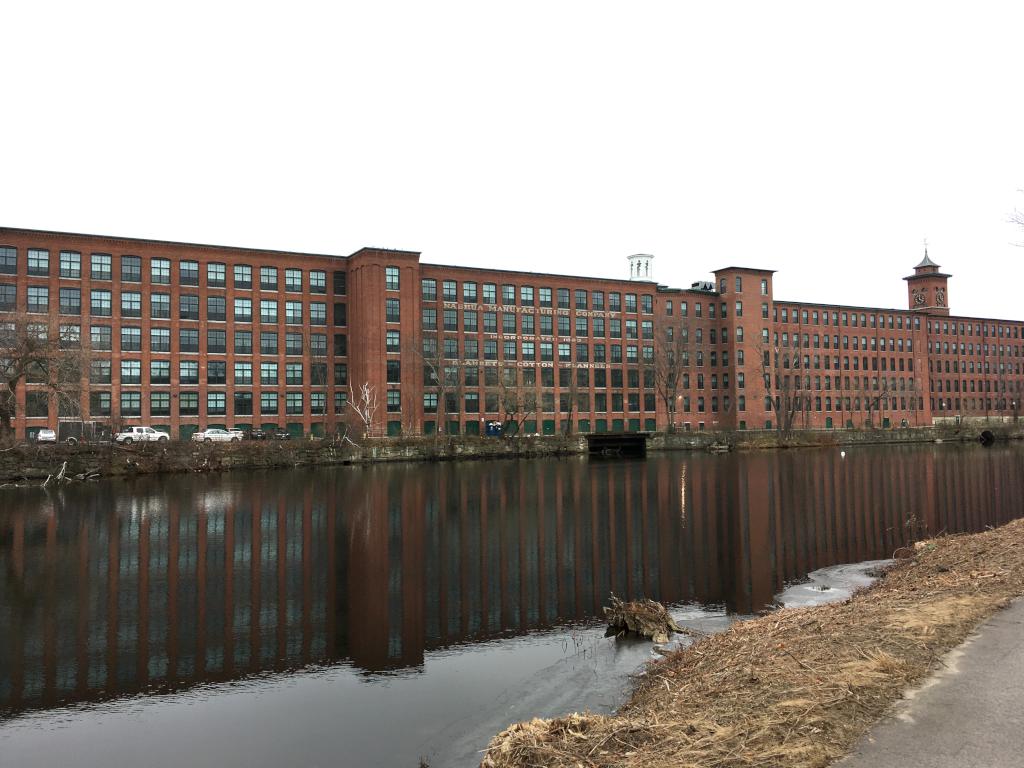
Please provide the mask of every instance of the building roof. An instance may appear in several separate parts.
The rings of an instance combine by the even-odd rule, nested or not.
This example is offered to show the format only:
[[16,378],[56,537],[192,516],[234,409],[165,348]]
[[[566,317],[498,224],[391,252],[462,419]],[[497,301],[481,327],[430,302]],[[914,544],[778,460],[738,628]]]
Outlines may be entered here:
[[926,248],[925,250],[924,257],[920,263],[914,267],[917,269],[931,267],[939,268],[940,265],[936,264],[930,259]]

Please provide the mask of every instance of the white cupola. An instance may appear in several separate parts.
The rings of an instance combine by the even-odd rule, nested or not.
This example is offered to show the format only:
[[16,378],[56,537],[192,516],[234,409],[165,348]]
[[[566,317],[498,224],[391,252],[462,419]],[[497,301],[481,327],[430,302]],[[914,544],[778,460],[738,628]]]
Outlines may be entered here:
[[648,254],[634,254],[627,257],[630,265],[630,280],[635,280],[652,281],[652,263],[655,256]]

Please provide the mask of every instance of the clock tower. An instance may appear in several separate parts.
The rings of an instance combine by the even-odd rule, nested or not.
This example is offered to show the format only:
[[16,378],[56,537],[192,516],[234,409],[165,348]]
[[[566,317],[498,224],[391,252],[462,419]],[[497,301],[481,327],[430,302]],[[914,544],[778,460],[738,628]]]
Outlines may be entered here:
[[926,245],[924,256],[921,262],[914,267],[914,274],[904,278],[908,285],[908,301],[910,310],[924,312],[930,314],[949,315],[947,286],[947,280],[951,275],[941,272],[940,267],[929,258]]

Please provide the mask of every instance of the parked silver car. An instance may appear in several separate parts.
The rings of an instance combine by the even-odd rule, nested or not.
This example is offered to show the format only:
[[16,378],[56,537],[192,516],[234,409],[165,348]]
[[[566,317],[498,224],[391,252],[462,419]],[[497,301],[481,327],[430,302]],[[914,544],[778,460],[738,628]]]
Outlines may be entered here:
[[39,429],[35,436],[35,443],[50,443],[55,444],[57,441],[57,436],[55,430],[47,428]]
[[194,442],[240,442],[243,435],[219,428],[210,428],[193,434],[191,440]]

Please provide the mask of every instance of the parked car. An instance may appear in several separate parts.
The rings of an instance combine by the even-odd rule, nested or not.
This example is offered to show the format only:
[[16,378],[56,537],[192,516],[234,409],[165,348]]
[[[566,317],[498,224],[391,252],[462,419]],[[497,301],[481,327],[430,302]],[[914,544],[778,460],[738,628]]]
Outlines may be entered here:
[[170,437],[166,432],[156,430],[151,427],[139,426],[132,426],[125,429],[115,435],[114,441],[119,444],[129,445],[135,442],[155,442],[164,443],[169,441]]
[[248,439],[248,430],[244,430],[239,428],[229,428],[227,431],[234,437],[238,437],[239,440],[243,440]]
[[35,442],[40,443],[56,444],[57,440],[57,436],[55,430],[46,428],[40,430],[36,433]]
[[256,440],[289,440],[291,437],[290,433],[283,429],[271,430],[253,429],[250,434],[251,439]]
[[193,433],[191,440],[194,442],[239,442],[243,439],[241,435],[221,428],[211,428]]

